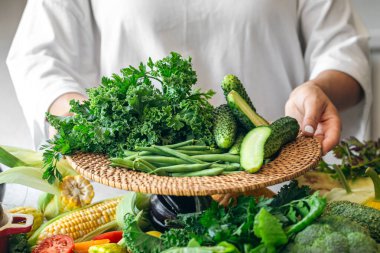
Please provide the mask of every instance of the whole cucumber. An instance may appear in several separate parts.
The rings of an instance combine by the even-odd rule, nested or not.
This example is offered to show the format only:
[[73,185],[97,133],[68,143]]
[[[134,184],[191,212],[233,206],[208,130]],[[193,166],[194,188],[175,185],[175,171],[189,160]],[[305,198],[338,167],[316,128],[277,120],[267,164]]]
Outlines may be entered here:
[[230,108],[227,104],[223,104],[215,109],[215,113],[213,133],[217,146],[224,149],[230,148],[234,144],[236,136],[237,130],[237,124],[234,116]]

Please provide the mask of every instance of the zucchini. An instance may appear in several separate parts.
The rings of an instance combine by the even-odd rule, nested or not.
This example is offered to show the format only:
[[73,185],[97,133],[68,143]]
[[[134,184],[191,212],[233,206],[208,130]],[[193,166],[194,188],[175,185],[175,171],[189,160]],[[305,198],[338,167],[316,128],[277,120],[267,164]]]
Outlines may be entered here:
[[238,92],[237,92],[233,90],[227,95],[227,102],[235,116],[238,119],[242,126],[248,130],[250,130],[255,127],[262,126],[266,126],[270,124],[263,118],[263,117],[256,113],[244,99],[240,96]]
[[237,124],[234,116],[231,110],[228,105],[224,104],[225,105],[221,105],[215,109],[215,115],[214,122],[213,133],[217,146],[224,149],[230,148],[234,143],[237,131]]
[[276,153],[286,144],[296,139],[300,128],[297,120],[291,117],[286,116],[279,119],[274,122],[270,125],[272,132],[270,136],[265,144],[264,149],[264,158],[270,158]]
[[244,138],[241,146],[240,155],[240,161],[241,167],[250,173],[257,172],[261,167],[265,159],[271,157],[280,150],[282,146],[293,140],[297,137],[299,130],[298,122],[294,118],[288,117],[284,117],[277,120],[269,126],[263,126],[252,129]]
[[240,156],[240,164],[243,169],[250,173],[255,173],[260,169],[263,164],[264,160],[264,147],[267,140],[270,136],[272,131],[270,127],[266,126],[262,126],[253,129],[245,136],[241,145]]

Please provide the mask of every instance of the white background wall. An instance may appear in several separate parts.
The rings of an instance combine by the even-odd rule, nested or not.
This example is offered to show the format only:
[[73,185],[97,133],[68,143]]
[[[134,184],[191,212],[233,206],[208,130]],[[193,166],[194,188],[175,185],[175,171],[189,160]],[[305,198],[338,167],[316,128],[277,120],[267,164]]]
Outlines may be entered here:
[[3,145],[12,145],[24,147],[32,147],[32,142],[21,108],[18,103],[9,75],[8,70],[5,64],[5,60],[23,10],[26,0],[0,0],[0,143]]
[[[33,148],[32,141],[21,109],[18,103],[9,75],[5,62],[6,57],[23,10],[26,0],[0,0],[0,145],[9,145],[28,148]],[[380,0],[352,0],[359,14],[369,29],[370,33],[373,37],[370,43],[372,50],[372,56],[374,64],[373,74],[374,84],[374,95],[376,99],[374,100],[372,128],[373,130],[373,138],[380,138],[380,101],[380,7]],[[8,185],[7,192],[4,202],[11,205],[34,204],[36,192],[22,187],[12,185]]]

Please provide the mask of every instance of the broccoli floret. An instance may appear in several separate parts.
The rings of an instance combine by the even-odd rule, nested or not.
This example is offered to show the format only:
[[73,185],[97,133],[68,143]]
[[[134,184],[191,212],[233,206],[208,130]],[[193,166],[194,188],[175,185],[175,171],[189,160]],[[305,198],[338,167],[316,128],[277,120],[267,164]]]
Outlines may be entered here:
[[319,221],[320,224],[325,224],[329,226],[330,226],[333,231],[338,231],[343,234],[346,235],[353,232],[359,232],[364,234],[369,235],[369,231],[361,225],[355,222],[347,222],[348,219],[343,217],[335,216],[324,216],[326,217],[322,217]]
[[302,234],[301,233],[294,239],[295,243],[303,245],[311,245],[315,240],[315,238],[323,238],[327,235],[332,233],[333,231],[330,226],[322,224],[313,224],[305,228]]
[[338,232],[333,232],[329,234],[326,234],[324,237],[316,239],[310,248],[311,252],[315,252],[317,249],[321,249],[326,253],[346,252],[350,252],[348,240],[346,236]]
[[325,210],[325,214],[330,215],[334,215],[344,217],[357,223],[368,229],[372,238],[376,240],[380,244],[380,213],[378,210],[358,204],[347,201],[333,201],[327,205]]
[[374,240],[368,240],[368,236],[362,233],[358,232],[354,232],[347,235],[348,240],[350,249],[350,252],[358,252],[373,253],[380,252],[380,248],[376,243]]
[[332,253],[339,252],[341,253],[380,252],[375,240],[368,235],[368,231],[360,225],[345,218],[336,216],[325,216],[315,223],[309,226],[299,233],[297,234],[292,243],[288,244],[283,252],[292,253]]

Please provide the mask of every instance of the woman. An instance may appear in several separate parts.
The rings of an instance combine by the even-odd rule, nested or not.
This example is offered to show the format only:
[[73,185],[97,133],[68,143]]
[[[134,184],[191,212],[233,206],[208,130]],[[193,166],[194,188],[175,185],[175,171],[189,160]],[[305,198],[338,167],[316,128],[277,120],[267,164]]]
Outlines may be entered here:
[[218,93],[213,100],[216,105],[224,102],[219,85],[224,75],[230,73],[237,75],[243,82],[258,111],[271,121],[285,113],[299,120],[304,135],[318,135],[321,139],[324,154],[332,149],[339,141],[342,125],[338,111],[354,106],[365,96],[365,104],[350,112],[351,120],[349,127],[359,130],[362,137],[367,131],[366,126],[371,98],[367,38],[352,12],[352,8],[348,0],[297,0],[278,1],[274,0],[242,1],[227,0],[191,1],[163,0],[152,1],[146,0],[137,1],[129,0],[91,1],[35,0],[28,3],[12,46],[7,62],[21,104],[23,108],[36,145],[45,139],[47,134],[45,116],[47,111],[57,115],[68,115],[70,99],[86,100],[85,89],[99,83],[101,76],[111,74],[128,65],[135,65],[151,56],[154,60],[161,58],[174,50],[185,56],[191,56],[198,75],[198,83],[201,88],[215,89]]

